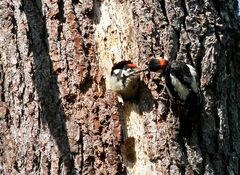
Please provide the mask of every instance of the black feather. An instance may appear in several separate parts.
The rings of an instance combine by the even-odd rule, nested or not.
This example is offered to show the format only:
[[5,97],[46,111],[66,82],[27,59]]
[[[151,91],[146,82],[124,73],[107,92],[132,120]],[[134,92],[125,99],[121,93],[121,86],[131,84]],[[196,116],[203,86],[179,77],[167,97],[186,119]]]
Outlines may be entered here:
[[186,63],[179,61],[172,61],[167,68],[167,70],[166,70],[168,74],[171,74],[175,76],[182,84],[186,86],[190,89],[191,89],[192,76],[189,68]]
[[119,62],[113,65],[111,72],[111,76],[112,75],[114,70],[117,69],[123,69],[123,68],[125,65],[130,64],[133,62],[129,61],[124,60],[124,61]]
[[155,72],[161,69],[161,67],[159,63],[159,59],[151,59],[148,66],[149,66],[149,70]]

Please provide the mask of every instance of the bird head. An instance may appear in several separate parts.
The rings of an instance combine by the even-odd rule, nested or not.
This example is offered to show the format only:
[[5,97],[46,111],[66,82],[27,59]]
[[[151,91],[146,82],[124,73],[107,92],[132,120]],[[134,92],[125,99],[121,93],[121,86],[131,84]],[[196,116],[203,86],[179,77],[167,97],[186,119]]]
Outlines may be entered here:
[[130,63],[126,64],[123,68],[124,77],[125,76],[129,76],[135,74],[135,72],[138,73],[135,71],[138,71],[138,67],[134,64],[133,63]]
[[116,64],[112,67],[111,75],[115,75],[127,77],[128,76],[135,74],[135,71],[139,70],[138,69],[138,67],[130,61],[122,61]]
[[150,71],[156,72],[160,71],[160,72],[164,71],[168,64],[168,61],[162,57],[158,58],[160,59],[156,59],[154,58],[150,60],[149,65],[148,67]]

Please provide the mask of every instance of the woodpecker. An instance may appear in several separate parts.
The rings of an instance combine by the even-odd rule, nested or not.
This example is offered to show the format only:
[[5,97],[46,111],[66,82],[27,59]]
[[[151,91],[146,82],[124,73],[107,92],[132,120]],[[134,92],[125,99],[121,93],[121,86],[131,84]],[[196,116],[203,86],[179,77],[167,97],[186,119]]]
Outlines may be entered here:
[[175,60],[170,62],[162,57],[159,58],[161,59],[151,59],[149,63],[149,70],[155,72],[160,72],[165,78],[167,91],[170,97],[175,97],[181,100],[181,101],[185,101],[192,92],[197,94],[198,92],[197,74],[195,68],[192,66],[181,61],[179,61]]
[[[192,137],[193,129],[197,127],[198,119],[197,114],[199,100],[198,102],[198,88],[197,75],[196,71],[194,67],[184,62],[175,60],[173,61],[169,61],[161,57],[158,59],[154,59],[150,60],[148,68],[150,71],[159,72],[165,77],[166,88],[168,93],[170,97],[176,99],[172,104],[176,104],[177,113],[179,117],[180,125],[179,132],[183,137],[188,138]],[[179,107],[179,101],[181,105]]]
[[111,85],[111,89],[115,91],[122,96],[123,99],[131,99],[136,97],[138,90],[140,78],[140,74],[139,76],[140,71],[137,66],[129,61],[123,61],[113,66],[111,73],[110,81]]

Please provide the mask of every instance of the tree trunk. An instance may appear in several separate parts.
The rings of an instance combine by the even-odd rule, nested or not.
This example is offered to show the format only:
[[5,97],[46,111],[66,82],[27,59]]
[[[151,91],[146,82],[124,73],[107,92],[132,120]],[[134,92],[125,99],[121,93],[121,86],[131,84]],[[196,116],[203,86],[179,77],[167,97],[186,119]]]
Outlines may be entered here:
[[[240,174],[240,132],[239,127],[240,99],[240,62],[240,21],[237,15],[238,4],[237,0],[225,2],[221,1],[197,1],[141,0],[137,1],[111,0],[56,0],[34,1],[29,0],[15,1],[0,1],[0,144],[0,174],[119,174],[219,174]],[[197,111],[189,117],[195,118],[189,139],[181,135],[181,125],[190,127],[179,120],[179,104],[172,101],[163,89],[164,84],[157,73],[147,73],[142,77],[138,98],[120,103],[115,92],[110,90],[109,79],[111,68],[115,63],[124,60],[130,60],[142,67],[146,67],[150,59],[162,54],[171,59],[182,60],[195,66],[199,75],[200,91]]]

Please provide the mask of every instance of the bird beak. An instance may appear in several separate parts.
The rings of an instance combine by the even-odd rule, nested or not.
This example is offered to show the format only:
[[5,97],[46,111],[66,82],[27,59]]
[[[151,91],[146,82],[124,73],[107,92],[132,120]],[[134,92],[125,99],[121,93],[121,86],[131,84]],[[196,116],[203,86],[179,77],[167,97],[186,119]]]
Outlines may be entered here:
[[133,73],[137,73],[144,72],[148,70],[148,68],[144,68],[142,69],[137,70]]
[[129,76],[143,72],[148,70],[148,68],[143,68],[145,69],[139,69],[135,71],[134,71],[130,74],[129,75]]

